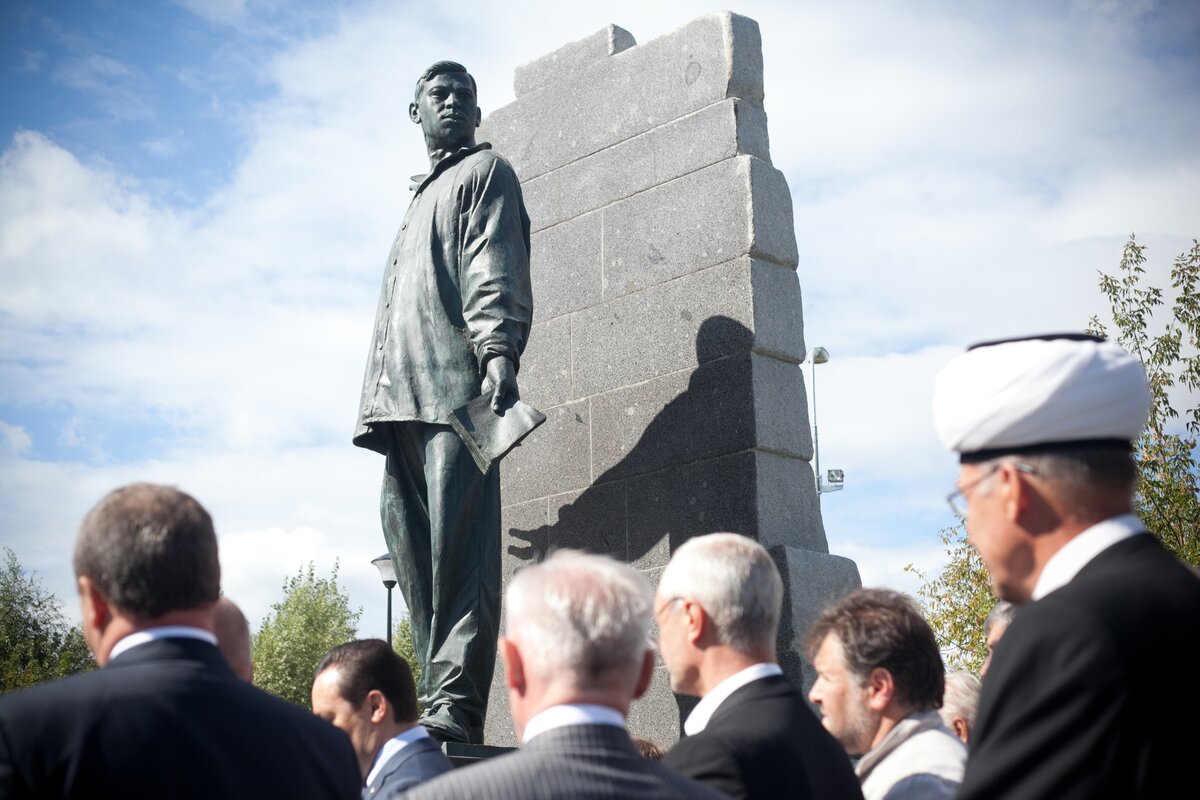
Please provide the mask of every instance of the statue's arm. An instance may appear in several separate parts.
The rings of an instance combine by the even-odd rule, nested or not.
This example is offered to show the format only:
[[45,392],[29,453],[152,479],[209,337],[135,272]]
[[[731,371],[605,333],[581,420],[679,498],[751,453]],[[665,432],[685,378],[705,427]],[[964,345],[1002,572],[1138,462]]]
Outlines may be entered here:
[[493,406],[497,408],[507,393],[518,397],[517,372],[532,320],[532,296],[529,273],[529,225],[516,175],[507,163],[497,158],[485,160],[474,169],[462,195],[462,260],[460,274],[464,319],[473,349],[483,372],[482,392],[493,391]]

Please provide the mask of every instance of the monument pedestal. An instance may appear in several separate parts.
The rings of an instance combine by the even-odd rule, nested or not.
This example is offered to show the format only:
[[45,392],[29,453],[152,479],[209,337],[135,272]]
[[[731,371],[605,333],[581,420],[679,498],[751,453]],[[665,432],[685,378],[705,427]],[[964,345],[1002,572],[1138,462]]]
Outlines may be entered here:
[[[781,664],[798,686],[812,682],[798,649],[811,618],[830,600],[860,584],[853,561],[829,555],[810,463],[813,449],[800,364],[805,353],[790,190],[770,159],[760,37],[756,22],[725,11],[708,15],[643,46],[613,25],[517,69],[514,101],[488,116],[479,130],[517,169],[531,222],[534,323],[521,368],[522,398],[546,413],[547,421],[501,462],[503,495],[502,554],[505,577],[555,548],[581,548],[626,560],[655,582],[676,547],[691,536],[727,530],[755,538],[771,551],[787,587],[779,642]],[[668,748],[694,700],[673,696],[661,663],[649,692],[630,709],[629,730]],[[515,745],[501,669],[497,663],[484,736],[493,745]]]

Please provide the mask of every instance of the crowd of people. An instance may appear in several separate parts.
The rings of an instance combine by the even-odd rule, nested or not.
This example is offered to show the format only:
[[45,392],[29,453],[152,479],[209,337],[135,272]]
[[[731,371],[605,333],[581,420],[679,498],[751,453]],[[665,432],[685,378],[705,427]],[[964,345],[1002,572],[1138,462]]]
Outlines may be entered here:
[[[677,548],[654,588],[643,573],[608,557],[563,549],[517,572],[504,595],[507,621],[498,645],[518,749],[457,768],[421,724],[410,666],[382,640],[352,641],[330,650],[314,671],[310,712],[253,688],[247,620],[221,593],[213,520],[195,499],[173,487],[137,483],[109,493],[83,520],[74,551],[84,633],[101,669],[0,697],[0,798],[280,797],[299,798],[867,798],[1144,798],[1170,796],[1188,784],[1190,738],[1177,729],[1200,710],[1185,681],[1200,656],[1200,577],[1168,554],[1131,513],[1136,474],[1129,447],[1145,422],[1149,394],[1140,364],[1118,347],[1090,337],[1053,337],[979,345],[953,361],[939,377],[934,403],[938,432],[962,462],[952,496],[1002,601],[984,623],[989,657],[982,675],[946,671],[934,633],[911,597],[868,587],[835,599],[816,616],[803,641],[816,677],[806,698],[779,668],[776,649],[784,587],[771,555],[754,540],[731,532],[696,536]],[[660,657],[674,692],[699,698],[675,744],[634,740],[627,731],[627,712],[650,684]]]

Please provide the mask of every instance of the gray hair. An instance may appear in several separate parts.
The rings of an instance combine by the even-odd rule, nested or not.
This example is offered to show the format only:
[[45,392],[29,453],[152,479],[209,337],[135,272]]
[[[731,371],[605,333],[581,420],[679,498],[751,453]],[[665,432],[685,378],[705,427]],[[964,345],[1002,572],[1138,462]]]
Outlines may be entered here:
[[1016,605],[1008,601],[1000,600],[993,607],[986,617],[983,624],[983,629],[985,638],[990,635],[993,628],[998,625],[1005,629],[1012,621],[1015,616],[1017,609]]
[[77,537],[74,559],[75,575],[88,577],[113,607],[135,617],[154,618],[176,610],[192,610],[218,601],[220,576],[216,536],[210,515],[194,498],[172,487],[142,483],[119,488],[102,499],[84,518]]
[[981,681],[975,674],[968,671],[960,670],[948,673],[945,677],[945,690],[940,714],[946,726],[951,727],[954,720],[959,717],[967,721],[968,727],[973,729],[981,691]]
[[558,550],[541,563],[521,569],[511,580],[506,595],[507,635],[519,642],[526,657],[527,669],[542,676],[569,676],[585,687],[613,667],[634,668],[641,663],[648,648],[648,636],[652,611],[652,593],[646,578],[632,568],[609,557],[570,550]]
[[1110,516],[1114,502],[1131,503],[1137,485],[1138,475],[1137,466],[1129,449],[1098,445],[1066,443],[1049,450],[1034,453],[1002,455],[976,464],[980,470],[986,470],[993,465],[1006,462],[1024,464],[1033,469],[1032,473],[1053,486],[1055,493],[1068,512],[1081,520],[1099,520]]
[[782,581],[773,560],[759,543],[745,536],[732,533],[715,533],[692,538],[677,548],[661,578],[658,591],[663,598],[688,598],[696,601],[715,622],[717,641],[740,652],[774,651],[781,610]]

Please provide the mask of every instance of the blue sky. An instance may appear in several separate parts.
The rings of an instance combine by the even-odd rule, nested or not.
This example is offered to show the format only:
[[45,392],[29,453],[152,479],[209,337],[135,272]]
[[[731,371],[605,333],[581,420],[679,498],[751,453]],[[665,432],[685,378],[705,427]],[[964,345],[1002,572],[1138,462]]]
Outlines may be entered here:
[[[717,8],[696,2],[502,3],[73,0],[10,2],[0,10],[0,538],[75,611],[68,555],[79,518],[107,490],[134,479],[177,483],[211,508],[220,531],[227,592],[257,621],[268,609],[285,578],[310,559],[327,570],[336,558],[367,631],[382,618],[383,594],[369,560],[383,550],[376,513],[379,459],[348,444],[384,254],[407,200],[407,176],[425,168],[421,135],[405,118],[409,88],[422,67],[443,57],[465,62],[477,76],[484,112],[510,101],[514,67],[615,22],[644,43]],[[942,555],[936,532],[953,521],[943,501],[956,467],[936,443],[928,410],[933,375],[962,346],[984,338],[1080,327],[1103,307],[1095,271],[1114,268],[1130,231],[1151,247],[1150,279],[1164,285],[1171,261],[1200,231],[1200,6],[1190,2],[747,2],[732,9],[761,23],[772,158],[793,191],[807,342],[832,352],[818,377],[821,466],[845,469],[848,488],[822,499],[830,549],[858,561],[865,582],[914,590],[905,563],[936,570]]]

